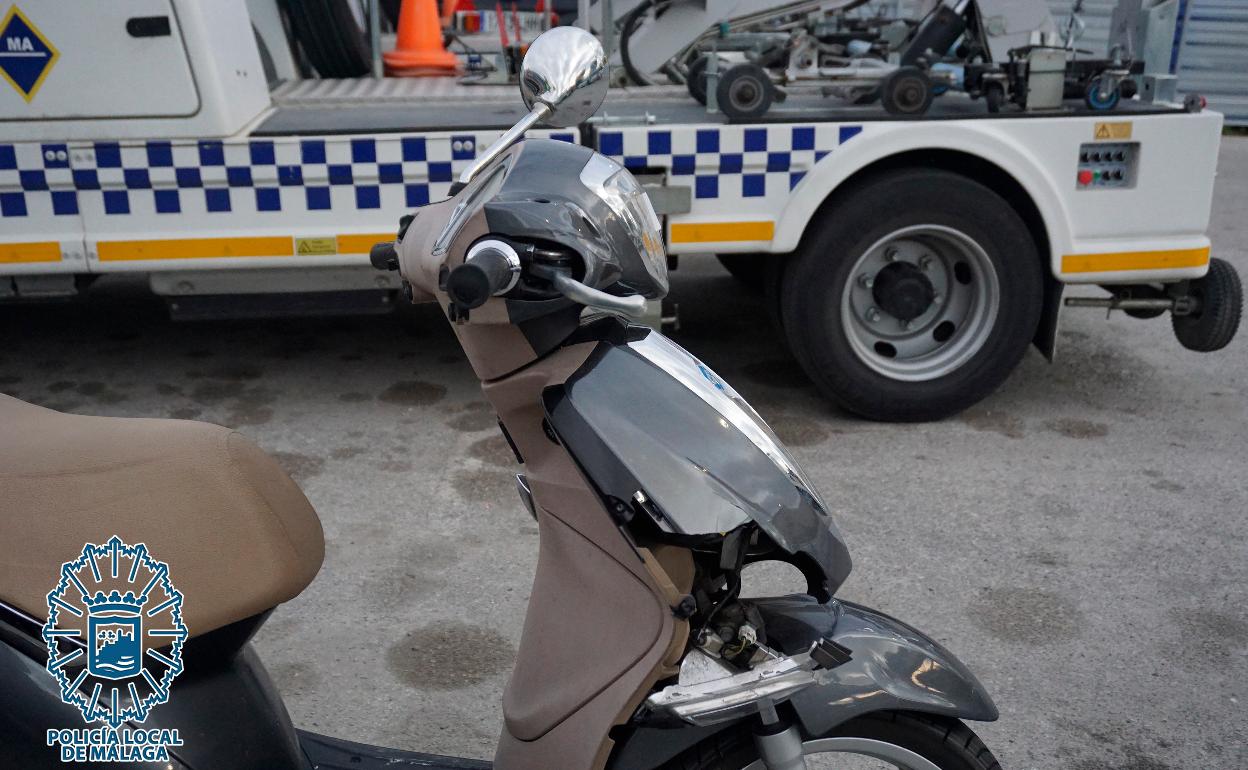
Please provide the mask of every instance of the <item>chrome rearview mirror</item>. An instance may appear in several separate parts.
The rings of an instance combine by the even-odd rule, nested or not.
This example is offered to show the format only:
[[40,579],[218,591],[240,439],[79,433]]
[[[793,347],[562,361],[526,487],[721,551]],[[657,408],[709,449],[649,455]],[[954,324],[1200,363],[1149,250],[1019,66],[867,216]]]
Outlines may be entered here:
[[530,112],[515,124],[479,156],[473,164],[460,175],[459,184],[467,184],[482,169],[521,138],[527,130],[542,121],[554,127],[565,128],[584,122],[597,111],[606,97],[609,83],[609,64],[601,44],[590,32],[578,27],[555,27],[540,35],[530,46],[521,65],[520,78],[521,95]]
[[543,104],[549,109],[544,122],[563,129],[584,122],[598,110],[606,96],[608,88],[608,63],[601,43],[589,32],[578,27],[554,27],[540,36],[530,46],[521,66],[520,89],[525,105],[532,110]]

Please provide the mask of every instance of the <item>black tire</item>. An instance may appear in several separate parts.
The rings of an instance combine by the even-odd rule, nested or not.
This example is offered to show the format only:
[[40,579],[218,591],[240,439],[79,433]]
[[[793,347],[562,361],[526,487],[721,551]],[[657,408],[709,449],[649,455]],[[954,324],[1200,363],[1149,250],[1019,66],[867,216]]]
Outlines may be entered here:
[[371,66],[367,34],[347,3],[340,0],[281,0],[281,6],[289,22],[292,36],[321,78],[346,78],[361,77],[369,73]]
[[656,15],[660,15],[665,11],[668,0],[643,0],[622,20],[619,41],[619,50],[622,66],[630,81],[635,85],[642,86],[651,85],[655,82],[651,77],[637,69],[633,62],[630,54],[632,37],[653,8],[657,6]]
[[709,59],[709,55],[698,56],[689,66],[686,75],[686,85],[691,96],[702,106],[707,106],[707,91],[706,70]]
[[[1005,200],[974,180],[946,171],[930,169],[901,169],[887,172],[840,192],[809,226],[802,243],[786,270],[781,294],[783,322],[792,351],[820,391],[843,408],[868,419],[887,421],[922,421],[940,419],[957,413],[992,393],[1018,364],[1035,334],[1041,312],[1043,289],[1041,263],[1034,240],[1021,218]],[[954,370],[933,379],[906,381],[881,374],[857,356],[842,321],[841,304],[857,260],[876,242],[901,228],[935,224],[963,234],[984,251],[998,281],[998,312],[979,348]]]
[[1102,78],[1107,80],[1108,76],[1102,75],[1091,80],[1086,88],[1084,97],[1085,105],[1090,109],[1096,111],[1106,111],[1113,110],[1121,100],[1121,92],[1117,84],[1109,90],[1107,96],[1101,97],[1100,93]]
[[735,278],[755,291],[761,291],[766,270],[766,260],[773,255],[759,254],[721,254],[716,256],[721,265]]
[[[822,738],[853,737],[879,741],[902,747],[920,755],[943,770],[1000,770],[1000,765],[990,751],[972,730],[958,720],[910,712],[876,712],[856,718],[837,727]],[[741,770],[759,758],[749,731],[729,729],[703,741],[662,766],[661,770]]]
[[1219,350],[1228,345],[1235,335],[1241,318],[1243,301],[1242,286],[1239,276],[1229,263],[1219,258],[1212,258],[1208,272],[1203,278],[1190,281],[1190,292],[1200,303],[1200,309],[1194,314],[1172,316],[1173,330],[1178,341],[1187,349],[1199,352],[1211,352]]
[[720,111],[731,119],[746,119],[762,117],[768,111],[775,98],[774,87],[766,71],[757,64],[748,62],[734,65],[721,75],[717,87],[717,100]]
[[881,86],[881,100],[883,108],[890,114],[905,117],[919,117],[927,113],[934,98],[934,92],[931,80],[923,70],[914,66],[904,66],[898,68],[885,79]]
[[791,260],[790,255],[776,255],[764,262],[765,267],[762,285],[762,296],[767,317],[775,336],[777,342],[782,350],[792,356],[789,344],[784,329],[781,308],[781,295],[784,273]]

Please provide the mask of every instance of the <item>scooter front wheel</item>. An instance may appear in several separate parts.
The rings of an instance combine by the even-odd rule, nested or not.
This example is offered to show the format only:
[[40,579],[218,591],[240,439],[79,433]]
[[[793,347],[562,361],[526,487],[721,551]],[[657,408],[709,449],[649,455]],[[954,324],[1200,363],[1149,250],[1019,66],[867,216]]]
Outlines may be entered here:
[[[958,720],[911,712],[885,711],[864,715],[844,723],[823,736],[804,741],[803,745],[807,770],[884,770],[889,767],[904,770],[1000,770],[1000,765],[986,746],[965,724]],[[722,732],[693,747],[663,766],[663,770],[766,770],[749,731],[733,729]]]

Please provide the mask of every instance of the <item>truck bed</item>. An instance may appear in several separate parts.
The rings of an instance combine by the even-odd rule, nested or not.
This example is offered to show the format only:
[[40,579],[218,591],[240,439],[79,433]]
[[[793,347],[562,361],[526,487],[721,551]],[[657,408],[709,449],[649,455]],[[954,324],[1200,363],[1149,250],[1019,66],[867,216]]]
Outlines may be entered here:
[[[293,81],[281,84],[272,93],[275,111],[258,125],[251,135],[258,136],[347,134],[508,128],[526,112],[514,85],[466,85],[458,78],[366,79]],[[598,117],[634,124],[644,121],[647,115],[659,124],[685,124],[782,123],[803,121],[854,122],[899,120],[877,105],[849,105],[836,98],[796,93],[761,118],[734,122],[720,113],[709,113],[691,98],[683,85],[612,89]],[[1049,112],[1004,112],[991,116],[982,102],[959,93],[937,98],[925,120],[998,119],[1039,119],[1080,115],[1106,117],[1182,112],[1179,107],[1124,101],[1114,112],[1089,111],[1081,102],[1068,102],[1063,109]]]

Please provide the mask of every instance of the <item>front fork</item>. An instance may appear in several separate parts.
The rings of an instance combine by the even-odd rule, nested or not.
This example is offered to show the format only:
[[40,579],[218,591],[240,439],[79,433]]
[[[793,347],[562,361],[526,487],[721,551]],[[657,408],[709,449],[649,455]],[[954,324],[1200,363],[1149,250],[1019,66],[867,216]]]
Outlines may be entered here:
[[758,724],[754,732],[754,740],[759,756],[767,770],[808,770],[804,759],[803,738],[799,727],[788,720],[780,719],[774,707],[770,703],[760,705]]

